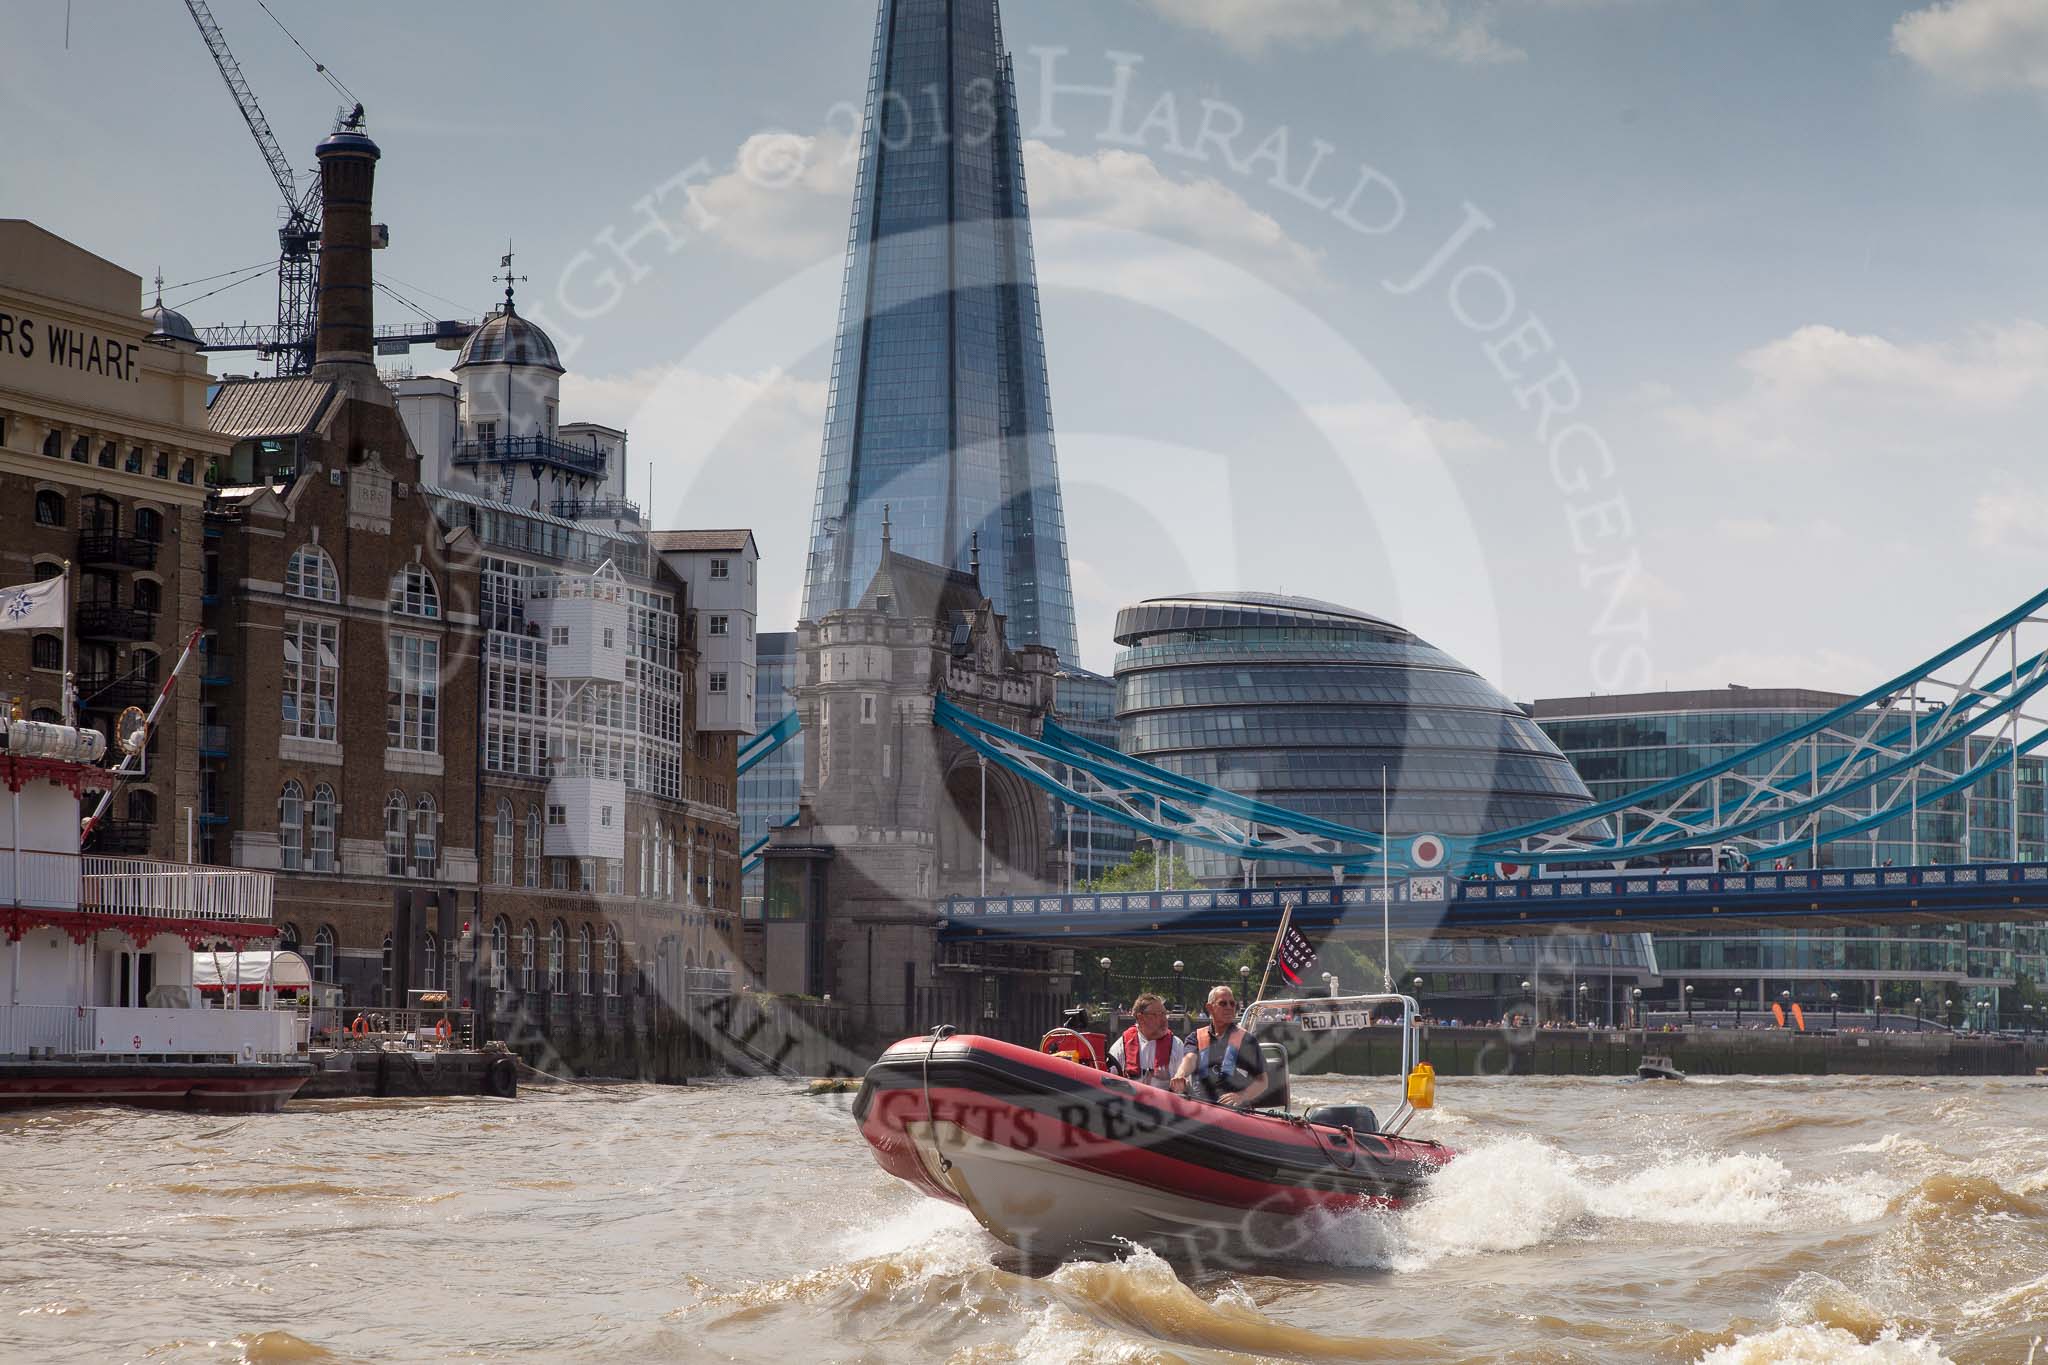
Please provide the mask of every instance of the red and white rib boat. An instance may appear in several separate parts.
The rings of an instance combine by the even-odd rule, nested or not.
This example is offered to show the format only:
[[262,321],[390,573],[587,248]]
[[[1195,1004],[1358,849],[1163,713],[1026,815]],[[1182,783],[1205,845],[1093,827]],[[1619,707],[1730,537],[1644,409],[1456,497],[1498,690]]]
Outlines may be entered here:
[[[1453,1153],[1441,1144],[1399,1136],[1412,1108],[1407,1099],[1384,1127],[1364,1106],[1335,1106],[1298,1116],[1274,1109],[1246,1112],[1189,1099],[1085,1065],[1092,1047],[1057,1055],[1059,1029],[1037,1051],[991,1038],[940,1031],[894,1044],[869,1070],[853,1111],[882,1168],[931,1196],[964,1205],[988,1231],[1009,1245],[1040,1255],[1131,1242],[1169,1249],[1234,1244],[1277,1255],[1297,1245],[1302,1214],[1402,1206]],[[1433,1104],[1433,1074],[1408,1066],[1410,1096],[1419,1108]],[[1362,998],[1403,1005],[1405,1024],[1413,1022],[1414,1002],[1404,996]]]

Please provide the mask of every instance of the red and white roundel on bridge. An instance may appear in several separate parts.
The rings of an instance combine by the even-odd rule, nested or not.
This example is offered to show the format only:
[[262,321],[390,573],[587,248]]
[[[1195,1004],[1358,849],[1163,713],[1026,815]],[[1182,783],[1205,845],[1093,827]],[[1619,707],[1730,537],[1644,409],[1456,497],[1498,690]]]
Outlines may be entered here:
[[1530,873],[1529,865],[1511,862],[1497,862],[1494,866],[1495,875],[1502,880],[1515,880],[1524,878]]
[[1442,864],[1446,856],[1446,848],[1442,837],[1424,833],[1413,838],[1409,846],[1409,857],[1412,864],[1418,868],[1431,869]]

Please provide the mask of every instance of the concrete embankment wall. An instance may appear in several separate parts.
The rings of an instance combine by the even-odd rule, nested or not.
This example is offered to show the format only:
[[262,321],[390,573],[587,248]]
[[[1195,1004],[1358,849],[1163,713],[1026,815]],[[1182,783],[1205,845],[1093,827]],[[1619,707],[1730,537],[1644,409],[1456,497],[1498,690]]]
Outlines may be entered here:
[[[1776,1030],[1700,1030],[1646,1033],[1632,1030],[1520,1030],[1426,1027],[1420,1031],[1418,1056],[1442,1075],[1633,1075],[1644,1053],[1668,1055],[1680,1070],[1704,1075],[1761,1074],[2028,1075],[2048,1063],[2048,1042],[1963,1038],[1946,1033],[1837,1035]],[[1293,1070],[1298,1074],[1392,1075],[1400,1070],[1399,1033],[1392,1027],[1355,1032],[1340,1041],[1324,1042],[1316,1033],[1305,1034]]]
[[866,1038],[849,1010],[823,1002],[745,993],[696,1001],[688,1011],[652,1010],[644,1021],[571,1021],[546,1030],[506,1026],[497,1033],[516,1054],[537,1068],[561,1076],[622,1078],[671,1083],[704,1077],[786,1070],[812,1076],[861,1074],[879,1048]]

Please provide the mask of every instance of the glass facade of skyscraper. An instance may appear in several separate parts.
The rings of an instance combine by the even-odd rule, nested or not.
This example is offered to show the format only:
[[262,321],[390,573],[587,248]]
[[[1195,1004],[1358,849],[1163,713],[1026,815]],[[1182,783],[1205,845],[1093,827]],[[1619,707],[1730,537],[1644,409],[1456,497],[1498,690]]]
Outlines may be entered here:
[[[752,848],[773,825],[797,814],[803,767],[803,736],[801,731],[739,779],[740,840],[742,849]],[[756,733],[763,733],[794,709],[794,690],[797,680],[797,637],[795,632],[763,632],[756,636]],[[762,873],[758,867],[743,874],[742,907],[751,913],[762,891]]]
[[[1790,988],[1812,1008],[1818,991],[1860,1009],[1881,999],[1897,1009],[1915,997],[1996,1002],[2020,975],[2043,981],[2048,932],[2037,925],[1966,924],[1874,926],[1843,930],[1659,936],[1656,947],[1670,993],[1689,979],[1719,1004],[1736,983],[1771,995]],[[1817,719],[1853,698],[1820,690],[1733,688],[1541,700],[1530,708],[1533,717],[1577,767],[1596,800],[1607,800],[1695,770]],[[1845,799],[1871,815],[1881,792],[1899,816],[1864,835],[1810,846],[1785,859],[1792,866],[1851,867],[2042,859],[2048,856],[2048,796],[2042,759],[2022,754],[2017,767],[1998,765],[1966,792],[1922,799],[1911,789],[1897,797],[1887,784]],[[1855,730],[1825,730],[1784,765],[1777,756],[1753,762],[1741,770],[1754,778],[1775,770],[1780,784],[1797,792],[1805,776],[1848,757],[1854,740],[1872,724],[1867,714]],[[2005,738],[1960,739],[1943,751],[1922,784],[1931,789],[1969,766],[2011,751]],[[1933,709],[1916,714],[1904,700],[1879,721],[1874,737],[1896,736],[1909,748]],[[1711,787],[1685,807],[1690,814],[1711,816]],[[1731,808],[1744,788],[1732,776],[1723,780],[1723,802]],[[1829,814],[1822,818],[1821,831],[1842,828],[1851,814]]]
[[1006,615],[1011,642],[1049,646],[1070,662],[1076,655],[1075,626],[1011,62],[1004,49],[996,0],[881,0],[877,23],[806,576],[805,619],[853,604],[875,572],[886,505],[897,553],[964,570],[978,550],[984,589]]

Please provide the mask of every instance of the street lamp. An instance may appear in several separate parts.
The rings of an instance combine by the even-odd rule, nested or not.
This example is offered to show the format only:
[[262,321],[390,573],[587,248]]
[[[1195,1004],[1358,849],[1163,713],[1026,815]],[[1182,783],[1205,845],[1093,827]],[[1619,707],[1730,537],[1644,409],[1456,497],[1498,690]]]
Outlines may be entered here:
[[1741,1015],[1743,992],[1742,988],[1738,986],[1733,989],[1735,1019],[1734,1024],[1735,1029],[1739,1031],[1741,1024]]
[[1792,998],[1792,995],[1789,989],[1781,990],[1781,999],[1785,1012],[1789,1017]]
[[1183,986],[1183,973],[1186,966],[1182,960],[1176,959],[1172,964],[1172,968],[1175,974],[1175,1010],[1181,1009],[1184,997]]
[[1631,1007],[1634,1027],[1640,1030],[1643,1026],[1643,1019],[1641,1008],[1642,991],[1639,986],[1631,990]]
[[1917,995],[1912,1002],[1915,1011],[1916,1027],[1916,1032],[1922,1030],[1923,1026],[1922,1008],[1923,998]]
[[1577,986],[1574,1024],[1581,1024],[1585,1023],[1589,988],[1588,984],[1582,982]]
[[1953,1028],[1952,1013],[1954,1003],[1952,999],[1945,998],[1943,1002],[1943,1012],[1942,1021],[1946,1027]]
[[[1541,1020],[1540,1001],[1534,1001],[1532,995],[1532,1001],[1535,1012],[1535,1023],[1540,1028]],[[1533,990],[1531,982],[1525,979],[1520,984],[1520,988],[1525,995],[1531,995]]]
[[1687,1020],[1687,1027],[1690,1028],[1692,1024],[1693,997],[1695,988],[1692,984],[1686,984],[1683,989],[1683,994]]
[[1103,993],[1105,1001],[1114,1009],[1114,1002],[1111,990],[1110,973],[1111,959],[1106,955],[1098,959],[1103,975]]
[[1840,997],[1838,992],[1831,991],[1828,996],[1831,1008],[1831,1031],[1839,1033],[1839,1001]]

